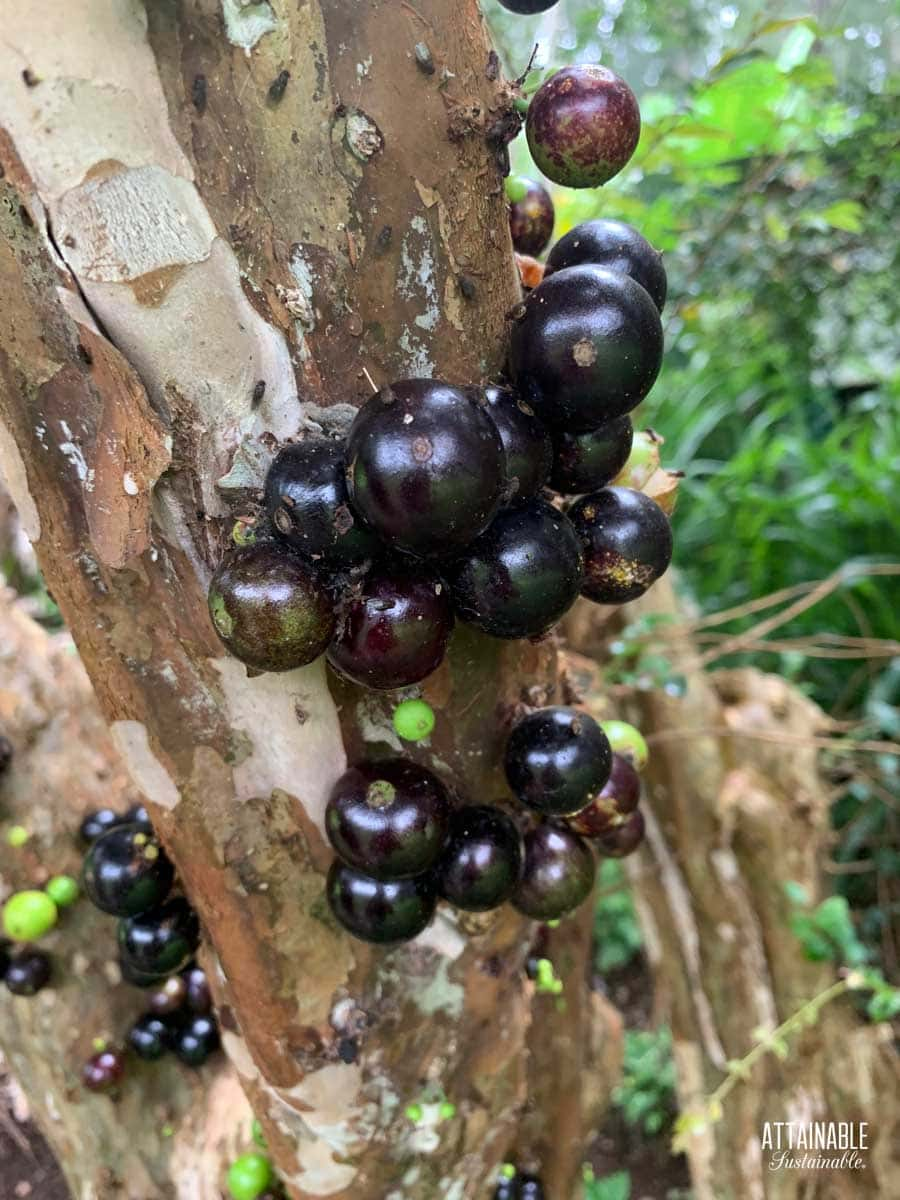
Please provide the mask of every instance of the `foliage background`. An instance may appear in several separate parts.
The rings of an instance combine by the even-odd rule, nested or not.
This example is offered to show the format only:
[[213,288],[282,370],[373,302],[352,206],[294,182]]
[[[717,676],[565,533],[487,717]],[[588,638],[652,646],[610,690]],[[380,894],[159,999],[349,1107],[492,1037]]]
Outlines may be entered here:
[[[601,215],[629,221],[665,253],[669,282],[664,371],[637,418],[665,436],[664,462],[686,471],[676,516],[676,567],[700,614],[710,614],[839,572],[834,590],[778,630],[772,650],[754,643],[714,665],[750,662],[789,677],[860,738],[897,739],[900,730],[900,575],[872,575],[871,565],[900,559],[900,373],[897,354],[897,204],[900,180],[896,125],[900,15],[883,0],[797,4],[565,0],[539,18],[518,18],[485,0],[512,75],[522,71],[536,42],[539,46],[529,90],[550,70],[570,62],[601,62],[625,77],[638,95],[644,124],[639,148],[626,170],[601,191],[554,189],[558,236],[582,220]],[[851,779],[835,767],[833,877],[836,894],[847,899],[860,952],[897,979],[900,905],[900,790],[896,755],[869,756]],[[665,682],[665,662],[654,656],[653,627],[631,631],[620,643],[620,675],[639,680],[642,655],[649,687]],[[605,899],[597,916],[617,968],[634,951],[635,923],[620,901]],[[514,170],[539,178],[521,138],[513,148]],[[846,638],[864,639],[857,657],[836,657]],[[750,630],[758,614],[725,625],[729,633]],[[798,934],[798,953],[816,949]]]

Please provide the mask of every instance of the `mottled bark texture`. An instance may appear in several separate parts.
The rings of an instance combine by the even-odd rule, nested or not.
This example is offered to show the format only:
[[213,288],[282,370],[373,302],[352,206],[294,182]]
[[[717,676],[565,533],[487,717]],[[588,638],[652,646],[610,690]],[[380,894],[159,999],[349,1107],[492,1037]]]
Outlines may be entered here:
[[[829,788],[814,739],[830,732],[827,714],[780,677],[749,669],[698,673],[689,637],[662,624],[657,647],[689,681],[686,695],[678,700],[658,691],[638,694],[622,706],[649,737],[652,757],[644,780],[647,845],[629,864],[655,978],[657,1012],[671,1022],[682,1110],[693,1109],[718,1086],[727,1060],[742,1058],[754,1045],[753,1030],[774,1028],[835,980],[832,964],[807,962],[789,925],[791,907],[783,885],[798,881],[815,904],[833,890],[822,868],[831,842]],[[769,1055],[726,1099],[722,1120],[690,1140],[688,1154],[696,1200],[837,1200],[900,1194],[900,1093],[897,1058],[889,1027],[865,1024],[848,998],[826,1007],[818,1023],[793,1040],[786,1062]],[[863,1170],[770,1170],[761,1143],[764,1122],[867,1121],[869,1149]],[[646,613],[663,613],[677,621],[684,616],[668,576],[626,612],[629,620]],[[599,653],[608,631],[591,624],[591,613],[581,608],[570,623],[587,647]]]
[[[251,1113],[236,1076],[222,1055],[201,1072],[187,1070],[171,1059],[153,1065],[130,1061],[127,1078],[117,1098],[93,1095],[81,1088],[78,1075],[96,1037],[117,1045],[143,1008],[140,991],[119,983],[114,922],[83,900],[64,912],[57,929],[40,943],[54,961],[51,984],[34,998],[15,997],[0,987],[0,1049],[47,1134],[76,1200],[107,1200],[128,1196],[174,1200],[219,1200],[222,1164],[249,1143]],[[14,745],[13,765],[0,781],[0,829],[21,823],[31,834],[25,846],[16,849],[0,838],[0,899],[10,890],[42,886],[51,875],[64,872],[77,875],[83,851],[75,834],[83,813],[105,805],[122,811],[139,798],[114,748],[69,635],[48,636],[3,589],[0,600],[0,728]],[[0,1196],[12,1195],[12,1183],[0,1162]]]
[[[442,912],[431,932],[399,952],[372,951],[342,935],[322,904],[323,872],[330,858],[320,825],[327,792],[351,756],[399,749],[389,723],[390,701],[334,682],[321,662],[287,675],[251,677],[216,641],[205,610],[205,587],[236,515],[251,515],[261,476],[278,440],[341,423],[376,383],[431,373],[461,384],[489,378],[504,357],[505,313],[518,297],[493,128],[508,110],[476,0],[278,0],[249,4],[242,0],[80,0],[61,9],[2,1],[0,64],[0,464],[49,584],[72,632],[113,737],[201,915],[211,948],[225,1042],[292,1197],[366,1200],[476,1197],[512,1142],[526,1095],[526,1041],[534,997],[521,969],[530,927],[510,912],[472,923]],[[500,645],[460,629],[447,664],[425,686],[439,725],[414,754],[481,801],[501,794],[497,748],[525,689],[532,700],[556,695],[554,645]],[[592,1107],[605,1088],[560,1069],[568,1107],[566,1148],[547,1148],[563,1196],[573,1185]],[[555,1035],[553,1064],[580,1061],[590,1010],[579,1001]],[[457,1105],[452,1120],[411,1124],[404,1107],[433,1094]],[[571,952],[583,979],[588,923]],[[146,1197],[140,1186],[118,1174],[122,1196]],[[552,1110],[559,1100],[545,1083],[541,1100]],[[355,1038],[356,1062],[338,1055]],[[424,42],[436,70],[421,66]]]

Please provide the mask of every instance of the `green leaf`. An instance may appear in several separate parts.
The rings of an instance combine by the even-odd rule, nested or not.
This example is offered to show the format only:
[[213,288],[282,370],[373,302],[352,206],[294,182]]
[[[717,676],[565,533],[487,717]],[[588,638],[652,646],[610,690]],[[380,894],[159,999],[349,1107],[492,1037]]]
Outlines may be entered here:
[[631,1192],[631,1181],[629,1172],[623,1171],[606,1176],[586,1181],[585,1185],[584,1200],[630,1200]]
[[852,200],[838,201],[817,214],[828,226],[854,233],[862,232],[865,210],[859,202]]

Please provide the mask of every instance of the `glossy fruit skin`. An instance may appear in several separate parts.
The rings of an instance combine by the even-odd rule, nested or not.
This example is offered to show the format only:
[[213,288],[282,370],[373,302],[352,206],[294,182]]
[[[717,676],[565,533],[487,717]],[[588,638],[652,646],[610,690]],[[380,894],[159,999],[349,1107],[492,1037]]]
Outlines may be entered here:
[[582,64],[561,69],[542,84],[529,104],[526,120],[526,136],[533,160],[543,174],[554,182],[567,187],[600,187],[619,172],[628,162],[637,146],[641,127],[640,110],[635,96],[624,80],[603,66]]
[[158,1061],[171,1048],[173,1033],[173,1026],[153,1013],[149,1013],[140,1017],[131,1028],[127,1036],[127,1045],[138,1057],[146,1061]]
[[521,880],[512,898],[512,904],[517,910],[534,919],[547,921],[558,919],[579,906],[589,895],[594,882],[595,864],[593,855],[587,844],[575,833],[557,824],[543,823],[527,833],[524,840],[524,862]]
[[526,297],[512,326],[510,338],[510,367],[513,380],[524,400],[551,429],[572,433],[587,432],[632,410],[648,394],[659,373],[663,351],[663,333],[659,314],[648,293],[630,277],[587,264],[559,270],[546,279]]
[[434,864],[445,843],[449,827],[451,804],[444,785],[429,771],[408,759],[396,758],[377,763],[362,763],[352,767],[339,778],[332,789],[325,811],[325,828],[333,848],[345,863],[377,879],[384,880],[408,878],[422,874]]
[[120,920],[117,931],[119,950],[121,958],[139,971],[151,974],[168,974],[181,970],[192,958],[198,946],[200,933],[198,917],[184,897],[174,897],[159,907],[141,915]]
[[395,731],[404,740],[416,742],[428,738],[435,727],[436,719],[434,711],[428,703],[420,699],[412,698],[400,702],[394,710],[392,721]]
[[275,1180],[270,1160],[264,1155],[253,1152],[242,1155],[230,1164],[227,1174],[227,1184],[232,1200],[256,1200]]
[[174,879],[174,868],[156,838],[137,826],[122,825],[112,828],[95,841],[85,857],[82,873],[82,886],[89,899],[104,912],[121,917],[135,916],[160,904],[166,897]]
[[347,486],[343,445],[324,439],[315,439],[284,447],[275,458],[265,481],[264,502],[270,522],[277,535],[299,553],[332,569],[347,569],[374,557],[380,550],[379,540],[351,510]]
[[499,0],[500,5],[513,13],[524,15],[530,15],[544,12],[553,7],[559,0]]
[[510,1178],[504,1177],[499,1180],[494,1191],[492,1200],[519,1200],[518,1181],[516,1176]]
[[360,409],[349,432],[347,445],[348,481],[353,506],[389,546],[422,557],[445,557],[464,547],[486,527],[499,506],[503,490],[503,449],[497,430],[480,403],[470,393],[435,380],[412,379],[396,382],[370,398]]
[[210,616],[218,635],[231,654],[249,666],[261,671],[286,671],[310,664],[325,651],[333,633],[335,621],[332,598],[314,567],[274,543],[263,542],[233,549],[221,562],[211,581],[208,600]]
[[553,453],[549,432],[528,406],[511,390],[491,385],[483,392],[487,403],[487,411],[497,430],[503,446],[505,490],[504,497],[505,502],[525,499],[538,494],[546,482],[550,471]]
[[632,226],[615,220],[593,219],[576,226],[556,242],[548,256],[545,272],[545,278],[559,270],[586,263],[596,265],[631,277],[647,291],[659,311],[663,309],[667,292],[667,277],[662,262],[662,255]]
[[87,814],[82,821],[79,830],[79,836],[85,843],[92,843],[105,832],[114,827],[126,823],[123,815],[110,809],[101,809]]
[[76,901],[81,893],[77,880],[68,875],[58,875],[53,877],[45,884],[45,890],[58,908],[68,907]]
[[141,972],[120,956],[118,964],[123,982],[141,989],[159,988],[167,979],[167,975],[150,972]]
[[561,494],[579,494],[603,487],[613,479],[627,462],[632,446],[634,433],[631,417],[624,415],[601,424],[596,430],[582,433],[555,432],[553,439],[553,465],[550,477],[550,486]]
[[601,725],[609,741],[614,753],[623,757],[640,773],[649,762],[649,748],[643,735],[633,724],[619,720],[605,720]]
[[3,974],[3,983],[12,994],[22,996],[33,996],[49,983],[52,973],[52,964],[48,955],[37,949],[26,947],[11,957]]
[[437,867],[436,875],[441,896],[460,909],[476,912],[487,911],[497,907],[508,900],[519,879],[522,861],[521,837],[515,825],[505,813],[493,806],[465,806],[455,811],[451,819],[450,835]]
[[153,832],[153,826],[148,811],[144,805],[140,803],[133,804],[123,815],[122,823],[138,825],[147,832]]
[[438,576],[421,567],[399,561],[371,570],[361,582],[350,589],[342,604],[335,637],[328,650],[328,661],[340,673],[362,686],[376,690],[391,690],[419,682],[437,668],[443,660],[454,622],[453,610],[448,587]]
[[178,975],[166,976],[164,980],[149,996],[147,1003],[150,1014],[158,1016],[169,1015],[182,1009],[186,1001],[187,995],[187,985],[183,976]]
[[582,563],[579,542],[565,516],[542,499],[535,498],[504,508],[488,529],[449,570],[453,602],[458,617],[496,638],[512,639],[539,636],[549,630],[571,608],[582,584]]
[[507,741],[504,758],[506,777],[516,797],[530,809],[548,815],[567,815],[581,811],[587,802],[608,780],[612,765],[612,753],[605,734],[589,714],[565,706],[552,706],[529,713],[514,726]]
[[2,907],[2,920],[4,933],[15,941],[32,941],[44,936],[56,925],[58,918],[58,908],[52,898],[45,892],[34,889],[27,889],[11,895]]
[[609,487],[582,497],[571,506],[568,512],[582,545],[584,554],[584,579],[582,594],[598,603],[621,604],[643,595],[668,567],[672,557],[673,541],[670,523],[662,509],[644,493],[621,487]]
[[604,833],[593,840],[598,853],[603,857],[618,858],[624,857],[634,852],[644,840],[645,832],[645,820],[639,809],[632,813],[620,824],[613,825]]
[[411,940],[424,930],[433,916],[436,904],[435,884],[430,874],[402,880],[380,881],[335,860],[329,872],[326,888],[329,905],[336,919],[353,936],[364,941],[379,944],[390,944]]
[[173,1044],[173,1049],[177,1057],[186,1065],[192,1067],[201,1067],[220,1046],[220,1036],[217,1024],[211,1015],[196,1015],[176,1032]]
[[186,985],[186,997],[188,1009],[199,1015],[207,1015],[212,1012],[213,1005],[211,992],[206,972],[201,968],[195,965],[186,969],[181,976]]
[[521,254],[532,256],[540,255],[551,239],[555,220],[555,212],[551,196],[545,187],[538,182],[519,176],[512,176],[506,179],[506,191],[510,204],[510,230],[515,251]]
[[538,1177],[531,1174],[520,1174],[519,1179],[519,1200],[545,1200],[545,1191],[542,1183]]
[[568,826],[582,836],[592,838],[604,836],[611,828],[622,824],[636,809],[640,799],[641,788],[638,773],[631,764],[621,755],[613,753],[612,768],[607,782],[591,800],[587,806],[567,819]]
[[123,1055],[115,1049],[106,1049],[91,1056],[83,1066],[81,1076],[82,1082],[85,1088],[96,1093],[108,1092],[115,1088],[124,1076],[125,1062]]

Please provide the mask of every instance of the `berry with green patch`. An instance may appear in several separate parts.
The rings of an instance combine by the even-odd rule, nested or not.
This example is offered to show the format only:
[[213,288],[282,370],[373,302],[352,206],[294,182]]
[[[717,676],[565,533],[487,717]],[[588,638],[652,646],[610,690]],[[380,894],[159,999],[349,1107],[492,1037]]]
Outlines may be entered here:
[[643,770],[649,760],[649,748],[645,739],[641,733],[633,724],[620,720],[607,720],[600,723],[614,753],[623,757],[638,771]]

